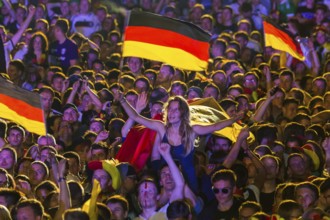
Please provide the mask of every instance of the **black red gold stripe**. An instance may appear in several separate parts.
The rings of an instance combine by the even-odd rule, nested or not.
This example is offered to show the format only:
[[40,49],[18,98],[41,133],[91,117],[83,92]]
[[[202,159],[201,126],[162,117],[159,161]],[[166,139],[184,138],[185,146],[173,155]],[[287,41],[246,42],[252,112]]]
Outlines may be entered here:
[[125,32],[125,37],[123,49],[123,56],[125,57],[134,56],[163,62],[176,67],[184,69],[200,71],[206,69],[209,56],[209,43],[210,35],[205,32],[198,27],[192,24],[150,13],[140,12],[131,12],[130,20]]
[[0,117],[7,119],[19,124],[29,131],[37,134],[44,135],[46,134],[46,130],[44,122],[43,112],[41,107],[40,98],[39,94],[36,94],[20,88],[16,86],[11,83],[4,80],[5,79],[0,79]]
[[[191,23],[176,19],[174,19],[155,14],[151,13],[143,12],[132,11],[130,17],[129,26],[142,26],[149,27],[157,29],[161,29],[178,33],[179,34],[184,35],[190,38],[200,41],[208,42],[210,38],[209,34],[203,30],[199,27]],[[148,34],[153,34],[152,32]]]
[[292,56],[298,59],[303,60],[305,59],[300,47],[300,46],[287,31],[272,22],[268,19],[264,17],[263,24],[264,31],[265,37],[265,46],[270,46],[278,50],[284,51],[288,53]]

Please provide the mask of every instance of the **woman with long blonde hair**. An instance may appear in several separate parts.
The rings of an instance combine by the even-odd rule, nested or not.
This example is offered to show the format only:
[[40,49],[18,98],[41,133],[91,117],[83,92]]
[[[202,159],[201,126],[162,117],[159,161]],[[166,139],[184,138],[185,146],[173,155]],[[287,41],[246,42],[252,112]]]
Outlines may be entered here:
[[[189,186],[196,192],[198,189],[197,180],[195,172],[193,160],[194,154],[194,140],[199,135],[205,135],[229,126],[239,119],[239,114],[237,117],[220,121],[209,125],[191,125],[189,106],[186,100],[180,96],[171,97],[165,105],[164,122],[146,118],[137,113],[133,107],[129,104],[121,93],[117,92],[114,99],[118,100],[130,118],[142,125],[157,132],[155,143],[168,142],[171,146],[171,153],[174,159],[179,161],[179,162],[182,167],[182,171]],[[142,98],[146,99],[146,94],[142,93]]]

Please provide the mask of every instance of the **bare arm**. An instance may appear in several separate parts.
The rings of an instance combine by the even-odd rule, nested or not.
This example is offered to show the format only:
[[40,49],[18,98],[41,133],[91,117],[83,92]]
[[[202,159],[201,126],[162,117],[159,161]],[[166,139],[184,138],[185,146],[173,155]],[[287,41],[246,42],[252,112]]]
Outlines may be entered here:
[[[146,107],[147,101],[147,94],[145,93],[143,93],[139,95],[137,101],[136,106],[135,108],[137,113],[140,114],[142,110]],[[134,120],[130,118],[129,117],[122,128],[121,133],[122,133],[122,137],[126,137],[129,131],[134,124]]]
[[14,10],[9,0],[3,0],[3,2],[5,6],[9,11],[11,17],[10,22],[14,22],[15,20],[16,15]]
[[151,161],[159,160],[160,158],[160,153],[158,149],[159,149],[160,141],[160,137],[158,133],[157,132],[155,139],[152,150],[151,157]]
[[254,185],[258,187],[261,190],[264,184],[266,175],[266,170],[262,163],[256,155],[248,148],[246,150],[248,156],[252,161],[257,170],[257,172],[256,176],[254,180]]
[[77,81],[73,84],[72,89],[72,90],[66,102],[67,103],[74,103],[74,99],[77,93],[78,89],[80,85],[80,81]]
[[194,125],[193,128],[194,132],[198,135],[203,135],[212,133],[215,131],[220,130],[231,125],[242,117],[244,113],[243,112],[239,112],[235,117],[217,122],[213,124],[209,125]]
[[82,35],[82,37],[83,37],[85,42],[88,43],[89,47],[98,51],[100,50],[100,49],[98,45],[88,38],[86,38],[86,37]]
[[167,0],[160,0],[157,5],[155,9],[155,13],[159,14],[160,13],[162,8],[166,1]]
[[314,46],[313,41],[310,37],[308,40],[308,45],[309,51],[307,59],[310,59],[312,62],[312,73],[313,77],[317,77],[320,69],[320,61],[316,51],[315,50]]
[[264,66],[263,70],[264,76],[265,74],[266,81],[267,91],[270,91],[272,87],[272,80],[270,71],[270,67],[268,66]]
[[99,98],[91,89],[88,85],[88,81],[87,80],[83,80],[83,87],[88,94],[96,108],[97,112],[100,112],[102,108],[102,103],[99,99]]
[[71,201],[69,188],[65,178],[67,170],[67,160],[63,159],[59,162],[58,163],[56,159],[54,154],[52,157],[54,157],[53,160],[56,160],[56,163],[52,163],[55,169],[53,170],[54,174],[54,176],[56,179],[59,186],[60,191],[59,198],[59,207],[55,215],[54,219],[57,220],[61,220],[62,215],[64,211],[70,208],[71,208]]
[[245,143],[249,135],[249,131],[248,127],[244,127],[240,132],[237,138],[237,140],[231,149],[224,161],[223,164],[226,168],[230,169],[231,167],[234,163],[237,158],[238,155],[242,144],[243,144],[244,141]]
[[146,118],[142,116],[138,113],[136,111],[126,100],[123,96],[120,91],[118,91],[113,95],[115,96],[115,100],[119,101],[121,105],[124,109],[128,116],[138,123],[143,125],[153,130],[155,130],[161,134],[162,137],[165,133],[165,128],[163,123],[159,121]]
[[262,121],[262,117],[263,117],[266,111],[271,103],[271,101],[275,98],[276,94],[270,95],[275,91],[276,87],[275,87],[270,90],[268,90],[266,100],[263,102],[261,104],[254,114],[251,117],[252,120],[256,122],[258,122]]
[[170,150],[171,146],[167,143],[161,143],[158,148],[160,153],[164,159],[166,161],[171,173],[173,179],[175,183],[175,187],[171,194],[170,201],[171,202],[176,200],[183,199],[183,192],[185,183],[184,180],[183,176],[174,161],[170,153]]
[[21,26],[15,34],[11,39],[14,46],[18,43],[21,37],[24,32],[28,27],[35,13],[36,9],[33,5],[30,5],[28,10],[29,12],[27,18],[26,18]]

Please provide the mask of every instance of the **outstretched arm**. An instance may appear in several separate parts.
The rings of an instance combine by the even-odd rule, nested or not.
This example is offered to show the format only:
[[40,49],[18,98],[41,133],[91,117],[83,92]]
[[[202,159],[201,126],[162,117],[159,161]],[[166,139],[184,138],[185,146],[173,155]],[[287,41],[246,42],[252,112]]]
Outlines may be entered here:
[[121,92],[118,90],[114,95],[115,100],[119,101],[121,105],[122,106],[129,117],[138,123],[143,125],[153,130],[155,130],[161,134],[162,135],[166,134],[165,133],[165,128],[163,123],[159,121],[146,118],[140,115],[127,101]]
[[199,135],[204,135],[212,133],[215,131],[220,130],[231,125],[243,117],[244,113],[245,112],[239,112],[235,117],[217,122],[213,124],[209,125],[193,125],[193,129],[196,134]]

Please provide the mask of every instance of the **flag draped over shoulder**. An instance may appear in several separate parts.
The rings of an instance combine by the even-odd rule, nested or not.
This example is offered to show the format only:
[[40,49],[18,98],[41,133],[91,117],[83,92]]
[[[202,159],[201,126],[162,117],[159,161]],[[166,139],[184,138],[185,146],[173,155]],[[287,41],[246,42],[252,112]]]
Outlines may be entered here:
[[283,28],[276,24],[267,17],[263,17],[263,26],[264,30],[265,46],[269,46],[274,48],[275,49],[289,53],[292,56],[300,60],[305,60],[305,58],[303,54],[300,46],[291,35],[290,33]]
[[207,67],[209,56],[209,45],[210,35],[198,27],[191,23],[162,16],[146,12],[132,11],[129,18],[128,26],[126,28],[123,49],[123,57],[139,57],[163,62],[176,67],[188,70],[199,71],[205,70]]
[[42,135],[46,135],[46,130],[44,122],[43,112],[41,106],[40,95],[23,89],[9,82],[4,79],[0,78],[0,117],[6,119],[10,120],[22,126],[30,132]]

